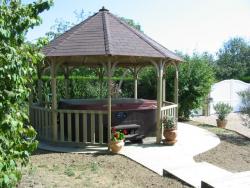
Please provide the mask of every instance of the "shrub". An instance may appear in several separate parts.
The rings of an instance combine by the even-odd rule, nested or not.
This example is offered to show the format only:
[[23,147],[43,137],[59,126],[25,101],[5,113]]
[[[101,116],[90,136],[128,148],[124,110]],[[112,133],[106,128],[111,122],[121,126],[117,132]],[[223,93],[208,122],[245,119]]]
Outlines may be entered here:
[[222,120],[226,120],[225,119],[227,116],[233,109],[230,105],[222,102],[217,103],[215,106],[214,104],[214,108],[216,112],[218,115],[218,119]]
[[241,98],[242,106],[241,105],[240,110],[242,114],[242,118],[245,126],[249,127],[250,129],[250,88],[246,90],[239,93],[239,94]]
[[139,76],[138,87],[138,96],[139,98],[152,99],[156,99],[157,91],[157,76],[156,71],[154,67],[147,67],[142,70]]
[[167,117],[163,118],[162,123],[163,128],[166,129],[175,129],[176,127],[176,125],[175,120],[173,116],[165,116]]
[[250,76],[243,76],[245,77],[242,77],[238,80],[244,81],[242,82],[250,83]]

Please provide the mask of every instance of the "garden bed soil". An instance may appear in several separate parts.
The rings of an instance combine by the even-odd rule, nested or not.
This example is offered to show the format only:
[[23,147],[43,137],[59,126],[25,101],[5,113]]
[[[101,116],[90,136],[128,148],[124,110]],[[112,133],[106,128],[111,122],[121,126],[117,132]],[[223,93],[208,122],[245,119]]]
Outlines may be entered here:
[[201,128],[203,128],[214,133],[220,138],[221,142],[218,146],[208,151],[198,155],[194,157],[195,162],[200,162],[205,161],[232,172],[250,171],[250,139],[237,133],[236,132],[220,128],[205,124],[201,124],[194,122],[188,122],[191,124],[199,126]]
[[[59,153],[48,152],[43,150],[37,150],[31,157],[31,161],[28,167],[24,168],[22,181],[18,187],[22,188],[31,187],[104,187],[170,187],[190,187],[174,179],[162,177],[137,163],[121,155],[103,154],[81,154]],[[200,162],[205,161],[232,172],[250,171],[250,139],[235,132],[219,128],[213,126],[190,121],[192,122],[185,122],[210,131],[218,135],[222,142],[216,147],[208,151],[194,157],[195,162]]]
[[37,150],[35,154],[31,158],[31,164],[23,170],[23,179],[18,187],[22,188],[33,187],[75,187],[73,188],[82,187],[103,187],[101,188],[110,187],[116,187],[120,188],[127,187],[176,187],[189,187],[174,179],[163,177],[155,173],[135,162],[121,155],[105,154],[82,154],[60,153],[54,153],[41,150]]

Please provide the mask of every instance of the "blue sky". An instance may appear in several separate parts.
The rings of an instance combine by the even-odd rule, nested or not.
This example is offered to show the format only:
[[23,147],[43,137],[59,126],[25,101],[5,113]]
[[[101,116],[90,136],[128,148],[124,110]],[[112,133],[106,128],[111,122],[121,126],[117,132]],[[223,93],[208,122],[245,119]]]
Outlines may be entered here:
[[[55,0],[54,6],[48,11],[41,14],[43,21],[42,25],[39,26],[28,32],[27,37],[29,40],[33,40],[45,34],[55,22],[55,20],[61,18],[68,21],[75,22],[75,16],[74,11],[83,9],[86,13],[90,12],[95,14],[103,5],[114,14],[124,17],[133,19],[141,25],[144,32],[152,38],[166,47],[171,50],[180,50],[186,53],[191,53],[194,51],[200,52],[207,51],[214,54],[222,45],[226,41],[232,37],[238,36],[243,37],[248,40],[250,40],[250,0]],[[22,2],[33,2],[29,0],[26,0]]]

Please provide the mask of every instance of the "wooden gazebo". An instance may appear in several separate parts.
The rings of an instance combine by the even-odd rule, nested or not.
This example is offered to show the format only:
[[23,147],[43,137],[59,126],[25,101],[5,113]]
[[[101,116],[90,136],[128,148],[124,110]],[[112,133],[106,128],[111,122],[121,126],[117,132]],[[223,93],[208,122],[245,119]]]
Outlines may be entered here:
[[[103,139],[103,116],[105,113],[108,117],[108,128],[106,133],[110,139],[112,107],[111,96],[112,75],[116,67],[130,68],[133,72],[134,78],[134,97],[137,98],[137,82],[139,70],[146,66],[154,66],[157,71],[157,112],[156,143],[160,143],[162,139],[161,119],[168,114],[172,114],[177,119],[178,109],[177,111],[178,99],[178,64],[182,59],[141,32],[133,28],[103,7],[95,14],[79,24],[75,26],[49,43],[43,50],[45,57],[45,67],[40,67],[38,77],[38,103],[33,103],[32,97],[30,101],[30,116],[31,122],[37,131],[40,139],[52,143],[71,143],[71,145],[104,144]],[[104,111],[82,110],[68,110],[58,109],[57,94],[57,84],[56,77],[58,69],[62,69],[65,73],[65,83],[66,97],[68,97],[68,90],[69,69],[73,67],[79,67],[81,66],[99,68],[101,67],[105,69],[108,80],[108,88],[107,109]],[[165,83],[164,70],[169,65],[173,65],[176,71],[175,82],[175,96],[174,103],[165,101]],[[42,96],[42,89],[43,84],[41,79],[42,70],[49,68],[51,73],[51,88],[52,94],[50,107],[43,105]],[[75,140],[73,141],[71,137],[71,121],[67,123],[69,135],[67,140],[64,139],[64,113],[69,117],[74,113],[75,121]],[[95,115],[98,115],[99,121],[99,137],[97,144],[95,140]],[[82,142],[79,141],[79,125],[83,127],[83,138]],[[91,127],[87,127],[87,114],[90,114]],[[79,114],[84,118],[81,120],[82,126],[79,122]],[[91,128],[91,135],[88,135],[86,130]],[[91,142],[86,142],[89,136],[91,137]]]

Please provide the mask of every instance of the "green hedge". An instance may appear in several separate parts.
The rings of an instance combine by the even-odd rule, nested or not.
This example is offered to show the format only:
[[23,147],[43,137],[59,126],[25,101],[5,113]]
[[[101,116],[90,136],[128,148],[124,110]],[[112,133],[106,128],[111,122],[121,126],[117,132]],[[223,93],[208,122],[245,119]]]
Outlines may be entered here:
[[250,76],[244,76],[246,77],[241,77],[240,80],[246,82],[246,83],[250,83]]
[[[70,76],[69,79],[70,84],[69,89],[70,97],[73,98],[101,98],[101,92],[102,94],[102,98],[108,97],[107,96],[107,78],[104,78],[103,83],[102,92],[100,91],[101,85],[101,83],[98,77],[92,77],[74,76]],[[122,93],[121,92],[121,97],[133,97],[133,81],[134,83],[133,78],[128,77],[128,78],[123,79],[123,82],[121,87]],[[63,76],[58,76],[57,79],[57,93],[58,99],[65,98],[65,84],[64,82],[65,80]],[[48,76],[44,76],[42,77],[43,85],[43,100],[51,94],[50,77]],[[34,84],[35,88],[35,93],[34,91],[35,96],[34,96],[36,101],[37,99],[37,77]],[[116,77],[115,77],[111,79],[118,85],[121,79],[122,78]]]

